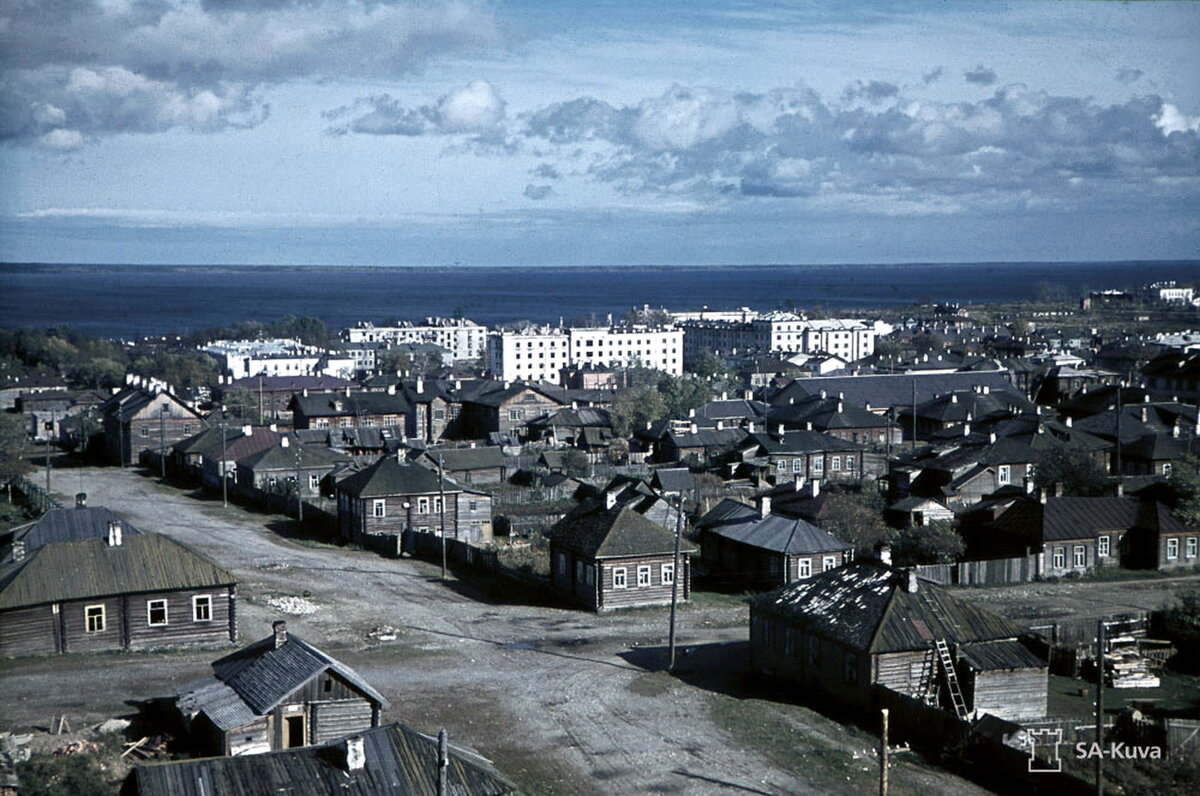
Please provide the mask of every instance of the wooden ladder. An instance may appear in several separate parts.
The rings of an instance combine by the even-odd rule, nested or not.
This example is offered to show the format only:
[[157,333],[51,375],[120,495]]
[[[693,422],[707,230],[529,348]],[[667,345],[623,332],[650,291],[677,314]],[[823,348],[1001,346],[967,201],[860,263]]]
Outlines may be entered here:
[[927,705],[935,706],[937,702],[937,690],[935,686],[936,670],[936,663],[933,651],[929,649],[923,657],[917,683],[913,696]]
[[945,639],[936,639],[934,645],[942,665],[953,705],[958,718],[965,721],[968,717],[967,707],[959,684],[953,660]]

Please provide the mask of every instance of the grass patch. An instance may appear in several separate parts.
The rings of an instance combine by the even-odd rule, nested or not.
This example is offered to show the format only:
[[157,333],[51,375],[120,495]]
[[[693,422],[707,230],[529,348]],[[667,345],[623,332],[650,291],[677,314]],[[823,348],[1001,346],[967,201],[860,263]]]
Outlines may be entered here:
[[628,690],[635,695],[646,697],[658,697],[669,692],[675,680],[673,676],[664,672],[651,672],[637,675],[627,686]]
[[725,608],[734,608],[746,606],[757,593],[753,592],[728,593],[693,590],[690,592],[688,604],[692,609]]
[[[1161,684],[1159,688],[1105,689],[1105,714],[1116,714],[1132,702],[1152,703],[1156,710],[1173,713],[1200,714],[1200,677],[1169,671],[1160,674]],[[1058,675],[1051,675],[1049,686],[1049,712],[1052,716],[1092,721],[1094,716],[1095,683]]]

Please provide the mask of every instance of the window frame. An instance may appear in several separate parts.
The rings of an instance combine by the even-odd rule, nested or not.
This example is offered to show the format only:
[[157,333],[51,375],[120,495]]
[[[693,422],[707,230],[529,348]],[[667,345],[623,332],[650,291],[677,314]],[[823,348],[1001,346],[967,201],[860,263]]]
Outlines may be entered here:
[[[166,599],[153,599],[147,601],[147,627],[156,627],[167,626],[169,623],[169,601]],[[154,621],[154,615],[156,608],[161,608],[162,613],[162,617],[161,621]]]
[[1054,569],[1062,569],[1066,568],[1066,547],[1059,546],[1052,549],[1052,565]]
[[[193,623],[209,622],[213,621],[213,600],[212,595],[194,595],[192,598],[192,619]],[[203,611],[200,606],[204,606]]]
[[798,564],[797,575],[798,579],[806,579],[812,577],[812,559],[806,557],[798,560]]
[[386,499],[374,499],[372,502],[372,518],[386,518]]
[[637,588],[644,588],[652,586],[652,569],[650,565],[639,565],[636,572],[637,582]]
[[105,632],[107,626],[106,607],[104,604],[84,605],[84,625],[85,633],[92,634]]
[[1174,537],[1166,538],[1165,550],[1166,558],[1169,560],[1177,560],[1179,557],[1179,539]]
[[1186,538],[1185,549],[1185,558],[1191,559],[1197,557],[1198,537],[1193,536]]
[[1097,552],[1098,556],[1107,557],[1111,555],[1111,537],[1108,535],[1100,535],[1097,540]]
[[836,556],[824,556],[822,559],[822,572],[827,572],[837,567]]
[[669,563],[664,563],[660,565],[660,581],[662,585],[673,585],[675,581],[675,565],[673,561]]
[[614,589],[623,589],[627,588],[627,567],[614,567],[612,570],[612,581]]
[[1073,568],[1079,568],[1086,567],[1086,547],[1083,545],[1074,545],[1073,550]]

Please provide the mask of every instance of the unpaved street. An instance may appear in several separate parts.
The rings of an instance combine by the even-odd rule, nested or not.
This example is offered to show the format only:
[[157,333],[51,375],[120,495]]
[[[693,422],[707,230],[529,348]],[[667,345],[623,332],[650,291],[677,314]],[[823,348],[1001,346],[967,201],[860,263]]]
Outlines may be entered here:
[[[112,507],[143,530],[163,532],[211,556],[239,577],[239,627],[243,643],[268,634],[272,619],[286,618],[290,629],[352,665],[392,701],[384,720],[400,720],[429,732],[445,726],[456,742],[476,748],[532,793],[859,793],[874,775],[873,739],[786,699],[762,702],[745,699],[746,606],[687,606],[680,614],[679,639],[688,647],[677,678],[662,674],[668,628],[666,610],[639,610],[602,616],[554,606],[552,596],[481,590],[472,583],[439,582],[437,569],[427,563],[287,539],[288,520],[231,506],[137,472],[110,468],[58,472],[65,505],[81,484],[91,504]],[[204,651],[67,656],[6,662],[0,670],[7,696],[0,724],[15,728],[46,725],[51,715],[67,712],[77,725],[129,711],[125,703],[169,694],[173,686],[207,674],[207,663],[221,652]],[[895,793],[984,793],[963,779],[902,759],[892,776]],[[779,750],[779,738],[756,738],[757,729],[784,728],[792,739]]]

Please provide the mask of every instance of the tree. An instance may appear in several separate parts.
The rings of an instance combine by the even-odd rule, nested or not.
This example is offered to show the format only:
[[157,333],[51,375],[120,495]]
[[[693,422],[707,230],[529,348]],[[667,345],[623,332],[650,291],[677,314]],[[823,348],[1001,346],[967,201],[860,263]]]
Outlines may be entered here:
[[226,417],[240,419],[252,424],[262,424],[262,419],[259,409],[258,396],[250,390],[243,388],[236,388],[226,392],[223,398],[223,403],[226,409]]
[[618,436],[627,437],[636,429],[643,428],[647,422],[652,422],[666,417],[668,413],[666,401],[656,388],[651,386],[644,386],[636,388],[623,390],[614,395],[610,416],[614,433]]
[[1177,517],[1189,527],[1200,527],[1200,458],[1192,454],[1188,454],[1175,463],[1166,483],[1173,494],[1168,501]]
[[23,415],[0,412],[0,481],[6,482],[13,477],[25,474],[32,469],[32,465],[23,458],[30,444]]
[[1088,497],[1103,496],[1109,492],[1107,474],[1101,466],[1097,464],[1088,451],[1076,445],[1067,445],[1062,447],[1041,452],[1035,464],[1034,485],[1041,489],[1053,489],[1060,484],[1064,495]]
[[566,475],[577,478],[586,477],[591,474],[591,463],[586,453],[578,449],[573,448],[566,451],[563,458],[564,471]]
[[911,344],[918,354],[924,354],[943,349],[944,344],[940,337],[936,334],[923,332],[912,335]]
[[725,375],[727,371],[726,365],[723,358],[710,349],[703,349],[698,355],[691,371],[700,378],[710,379]]
[[893,559],[898,565],[939,564],[953,563],[966,550],[963,539],[950,523],[935,521],[923,526],[911,526],[900,531],[893,544]]
[[850,544],[858,551],[871,552],[880,543],[892,544],[897,533],[883,521],[882,514],[884,503],[881,496],[872,489],[868,488],[857,494],[852,493],[830,494],[821,525],[829,532]]
[[113,786],[106,783],[112,774],[104,769],[97,754],[82,753],[58,757],[48,754],[33,755],[29,760],[18,764],[17,772],[20,779],[22,796],[106,796],[115,792]]

